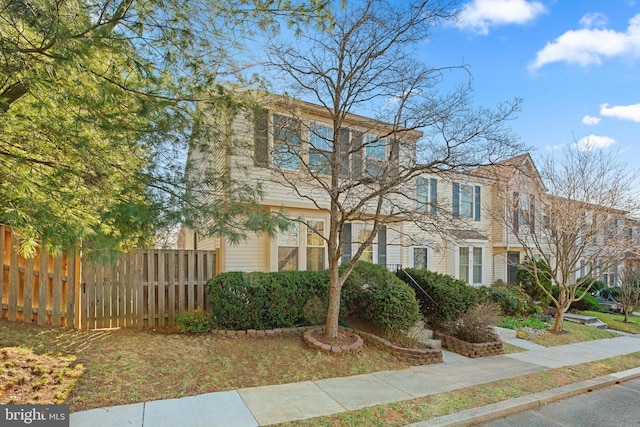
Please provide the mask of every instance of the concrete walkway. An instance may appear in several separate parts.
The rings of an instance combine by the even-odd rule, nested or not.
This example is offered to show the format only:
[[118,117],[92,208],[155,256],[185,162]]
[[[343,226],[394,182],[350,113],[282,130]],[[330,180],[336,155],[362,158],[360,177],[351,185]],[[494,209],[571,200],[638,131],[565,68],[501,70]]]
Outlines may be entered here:
[[[348,377],[251,388],[186,397],[90,410],[71,414],[70,427],[117,426],[148,427],[208,427],[221,426],[253,427],[334,414],[376,405],[412,399],[543,370],[584,363],[640,351],[640,337],[623,336],[614,338],[548,348],[529,345],[526,352],[474,359],[443,351],[444,363],[413,367],[399,371],[386,371]],[[445,418],[431,420],[415,425],[454,425],[462,419],[478,419],[475,411]],[[494,410],[504,412],[504,406],[522,404],[523,399],[511,399]],[[566,393],[567,389],[545,392],[547,397],[554,393]],[[630,376],[640,376],[640,369],[628,371]],[[509,339],[514,345],[523,346],[521,340]],[[596,383],[592,380],[584,386],[591,387]],[[618,381],[626,374],[619,374],[615,377]]]

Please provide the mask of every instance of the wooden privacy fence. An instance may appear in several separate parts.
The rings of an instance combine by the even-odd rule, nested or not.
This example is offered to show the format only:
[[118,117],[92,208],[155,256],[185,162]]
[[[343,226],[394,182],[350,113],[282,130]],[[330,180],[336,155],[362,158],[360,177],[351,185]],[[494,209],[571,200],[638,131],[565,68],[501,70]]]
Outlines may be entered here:
[[25,258],[19,255],[16,249],[17,241],[10,228],[0,224],[0,247],[3,251],[2,311],[0,317],[10,320],[41,325],[66,326],[72,327],[77,324],[78,307],[75,303],[79,278],[79,259],[75,256],[74,251],[64,252],[54,257],[49,254],[42,248],[38,249],[34,258]]
[[215,251],[189,250],[136,250],[131,254],[120,254],[114,262],[93,262],[80,259],[73,250],[53,256],[40,247],[33,258],[24,258],[15,250],[17,241],[10,227],[0,225],[0,247],[3,251],[3,278],[1,292],[1,318],[19,322],[90,329],[134,326],[139,327],[170,326],[175,324],[175,316],[198,307],[206,308],[205,283],[215,275]]
[[175,324],[175,316],[198,307],[206,308],[206,297],[205,292],[206,282],[215,275],[215,251],[191,250],[137,250],[130,254],[121,254],[113,264],[83,262],[81,293],[81,329],[92,329],[134,326],[140,327],[170,326]]

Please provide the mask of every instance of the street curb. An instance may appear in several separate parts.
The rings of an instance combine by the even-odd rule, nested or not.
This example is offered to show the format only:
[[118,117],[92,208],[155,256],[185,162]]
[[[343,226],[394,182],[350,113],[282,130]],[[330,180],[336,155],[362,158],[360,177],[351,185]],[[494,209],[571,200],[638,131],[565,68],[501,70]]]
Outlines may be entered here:
[[532,409],[580,394],[607,387],[632,379],[640,377],[640,367],[608,375],[591,379],[544,391],[508,400],[439,417],[407,425],[404,427],[433,427],[437,426],[460,427],[474,425],[490,421],[523,411]]

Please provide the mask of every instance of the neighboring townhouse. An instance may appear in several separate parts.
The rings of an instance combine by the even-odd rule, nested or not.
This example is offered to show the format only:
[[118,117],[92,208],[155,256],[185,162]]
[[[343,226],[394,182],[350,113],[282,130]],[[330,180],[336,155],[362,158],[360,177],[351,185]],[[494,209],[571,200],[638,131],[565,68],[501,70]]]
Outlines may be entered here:
[[534,232],[536,227],[541,225],[539,220],[543,214],[542,204],[539,195],[546,192],[542,180],[530,155],[527,153],[487,166],[475,169],[469,173],[492,181],[490,198],[491,202],[484,207],[485,212],[491,219],[491,231],[493,275],[493,280],[501,280],[507,283],[515,283],[517,267],[525,258],[526,252],[521,241],[513,233]]

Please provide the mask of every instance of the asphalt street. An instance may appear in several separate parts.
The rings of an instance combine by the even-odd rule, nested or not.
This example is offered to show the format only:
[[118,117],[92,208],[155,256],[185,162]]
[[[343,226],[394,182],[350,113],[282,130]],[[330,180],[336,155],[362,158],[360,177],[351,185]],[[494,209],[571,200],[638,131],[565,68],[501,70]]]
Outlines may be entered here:
[[597,390],[542,406],[536,409],[526,411],[479,425],[485,427],[552,427],[556,426],[575,427],[640,426],[640,377],[609,387]]

